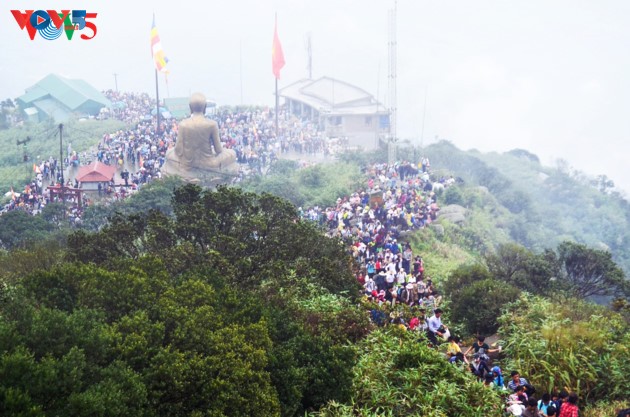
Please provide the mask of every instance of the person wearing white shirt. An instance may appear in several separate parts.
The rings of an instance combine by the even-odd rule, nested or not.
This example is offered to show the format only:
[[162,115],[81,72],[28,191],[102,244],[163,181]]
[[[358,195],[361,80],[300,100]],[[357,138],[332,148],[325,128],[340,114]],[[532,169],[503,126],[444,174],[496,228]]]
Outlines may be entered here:
[[437,346],[438,344],[437,336],[443,337],[444,328],[446,329],[441,320],[442,310],[438,308],[434,310],[434,315],[430,317],[427,321],[428,328],[427,331],[427,335],[429,339],[433,346]]

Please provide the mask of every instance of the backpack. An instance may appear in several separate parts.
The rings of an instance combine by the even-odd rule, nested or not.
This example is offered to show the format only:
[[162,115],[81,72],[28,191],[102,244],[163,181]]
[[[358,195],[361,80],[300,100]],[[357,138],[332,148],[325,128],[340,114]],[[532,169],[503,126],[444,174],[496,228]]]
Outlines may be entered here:
[[397,299],[401,302],[405,294],[406,290],[404,287],[399,287],[397,291]]
[[477,352],[482,361],[486,361],[486,362],[490,360],[489,356],[485,353],[485,349],[484,348],[480,348]]

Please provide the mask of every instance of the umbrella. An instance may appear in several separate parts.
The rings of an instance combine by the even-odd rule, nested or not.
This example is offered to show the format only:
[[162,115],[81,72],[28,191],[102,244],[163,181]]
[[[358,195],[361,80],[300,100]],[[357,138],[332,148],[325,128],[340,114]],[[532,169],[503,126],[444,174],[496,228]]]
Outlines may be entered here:
[[[164,114],[162,113],[167,112],[167,109],[163,107],[158,108],[160,109],[160,114]],[[151,111],[151,115],[156,115],[157,111],[158,110],[154,109]]]
[[12,197],[10,196],[15,195],[16,198],[20,196],[20,193],[9,191],[3,196],[8,197]]

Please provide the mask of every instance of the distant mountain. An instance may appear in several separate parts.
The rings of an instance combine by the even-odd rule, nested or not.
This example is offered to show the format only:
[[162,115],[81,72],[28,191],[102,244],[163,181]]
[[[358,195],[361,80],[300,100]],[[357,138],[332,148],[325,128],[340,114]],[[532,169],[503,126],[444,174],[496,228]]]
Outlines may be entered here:
[[434,175],[438,178],[452,175],[458,179],[462,202],[476,218],[477,227],[486,229],[479,231],[489,247],[511,239],[533,250],[556,247],[558,243],[567,240],[583,243],[594,248],[609,250],[615,260],[624,270],[627,276],[630,271],[630,203],[618,192],[614,190],[613,183],[605,176],[590,178],[578,171],[574,171],[565,166],[549,167],[541,165],[537,156],[525,150],[517,149],[504,153],[482,153],[476,150],[462,151],[449,142],[443,141],[424,148],[424,152],[430,159]]

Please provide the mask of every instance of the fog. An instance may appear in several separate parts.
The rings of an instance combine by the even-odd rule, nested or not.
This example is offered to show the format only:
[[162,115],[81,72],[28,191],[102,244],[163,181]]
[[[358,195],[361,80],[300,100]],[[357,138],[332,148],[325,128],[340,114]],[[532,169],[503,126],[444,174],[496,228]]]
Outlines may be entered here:
[[[628,54],[630,43],[630,3],[623,1],[538,1],[517,2],[493,1],[430,1],[398,0],[398,136],[426,145],[437,137],[448,139],[460,148],[499,152],[521,147],[537,154],[545,165],[552,165],[557,157],[566,159],[572,166],[593,175],[605,173],[627,192],[630,188],[630,171],[623,160],[630,150],[630,64]],[[161,76],[160,95],[176,97],[200,90],[220,104],[272,104],[274,84],[270,56],[275,12],[278,17],[278,29],[286,61],[279,87],[307,76],[305,34],[311,33],[313,48],[313,77],[329,76],[358,85],[387,103],[388,43],[387,10],[393,7],[393,1],[314,0],[218,0],[191,5],[171,1],[69,0],[16,0],[0,5],[0,99],[20,96],[27,87],[52,72],[71,78],[81,78],[100,89],[113,89],[116,72],[119,90],[154,92],[154,72],[150,53],[149,36],[153,12],[169,63],[168,87]],[[30,40],[26,32],[19,29],[9,9],[63,9],[97,11],[98,35],[92,40]],[[425,96],[427,105],[421,141]]]

